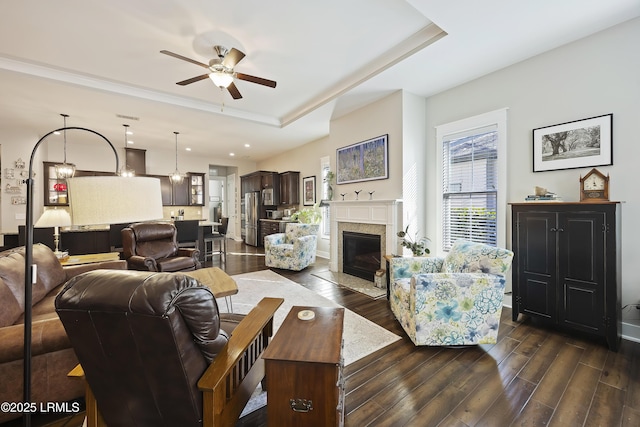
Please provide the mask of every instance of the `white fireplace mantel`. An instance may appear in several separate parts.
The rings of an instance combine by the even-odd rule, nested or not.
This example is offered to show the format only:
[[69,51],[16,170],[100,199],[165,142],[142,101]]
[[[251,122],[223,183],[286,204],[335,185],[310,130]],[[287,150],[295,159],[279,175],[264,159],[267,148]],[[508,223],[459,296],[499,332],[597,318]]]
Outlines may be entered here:
[[330,201],[331,235],[330,266],[330,270],[335,272],[339,271],[340,265],[339,258],[341,255],[339,252],[341,237],[339,233],[338,223],[352,223],[381,225],[385,227],[385,233],[386,239],[384,243],[384,250],[386,254],[395,253],[399,253],[399,246],[396,234],[402,219],[402,200],[394,199],[388,200],[370,200],[334,201]]

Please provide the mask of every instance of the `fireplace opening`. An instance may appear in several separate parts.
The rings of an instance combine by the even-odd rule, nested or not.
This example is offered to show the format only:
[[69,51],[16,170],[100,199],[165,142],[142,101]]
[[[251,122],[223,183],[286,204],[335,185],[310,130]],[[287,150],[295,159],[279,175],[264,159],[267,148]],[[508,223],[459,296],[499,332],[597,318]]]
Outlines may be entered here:
[[343,231],[343,273],[358,277],[374,282],[375,272],[380,269],[381,259],[380,243],[381,243],[380,235]]

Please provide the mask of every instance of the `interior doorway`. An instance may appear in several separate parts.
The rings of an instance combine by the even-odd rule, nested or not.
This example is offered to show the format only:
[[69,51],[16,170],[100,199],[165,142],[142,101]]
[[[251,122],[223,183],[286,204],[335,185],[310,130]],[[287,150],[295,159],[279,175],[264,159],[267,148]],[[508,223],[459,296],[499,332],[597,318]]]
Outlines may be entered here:
[[236,238],[238,227],[238,218],[237,211],[239,203],[237,199],[236,179],[237,173],[237,167],[232,167],[217,165],[209,165],[209,176],[208,209],[209,209],[208,220],[218,223],[221,217],[225,217],[229,218],[229,225],[227,231],[227,237],[232,238]]

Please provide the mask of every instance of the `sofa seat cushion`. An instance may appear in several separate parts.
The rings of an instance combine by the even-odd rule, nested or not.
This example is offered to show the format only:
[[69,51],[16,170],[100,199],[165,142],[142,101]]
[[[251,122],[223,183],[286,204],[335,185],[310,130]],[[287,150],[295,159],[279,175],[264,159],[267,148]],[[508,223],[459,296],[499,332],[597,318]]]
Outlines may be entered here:
[[157,266],[159,271],[164,272],[171,272],[192,270],[196,270],[196,265],[194,259],[190,257],[170,257],[156,260]]

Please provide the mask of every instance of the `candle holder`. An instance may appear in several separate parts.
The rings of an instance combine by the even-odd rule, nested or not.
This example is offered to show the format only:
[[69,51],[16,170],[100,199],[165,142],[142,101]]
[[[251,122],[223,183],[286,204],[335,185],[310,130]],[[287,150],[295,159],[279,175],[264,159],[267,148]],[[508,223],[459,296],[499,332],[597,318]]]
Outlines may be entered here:
[[343,202],[346,194],[346,193],[342,193],[340,194],[342,198],[342,200]]
[[354,191],[356,195],[356,200],[359,200],[359,193],[363,190],[356,190],[358,191]]
[[369,200],[373,200],[373,194],[375,193],[375,189],[374,191],[370,191],[369,194]]

